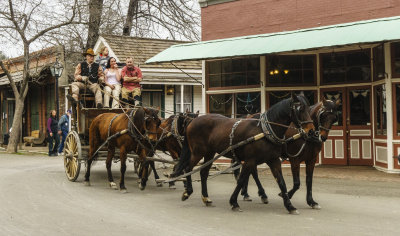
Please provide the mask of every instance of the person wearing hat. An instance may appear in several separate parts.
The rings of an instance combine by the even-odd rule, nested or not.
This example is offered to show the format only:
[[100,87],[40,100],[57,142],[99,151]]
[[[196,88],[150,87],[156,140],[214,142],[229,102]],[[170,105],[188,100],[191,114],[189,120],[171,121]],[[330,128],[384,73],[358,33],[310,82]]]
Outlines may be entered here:
[[58,123],[58,133],[62,138],[58,151],[58,155],[62,155],[63,149],[64,149],[64,145],[67,135],[69,131],[69,118],[71,115],[71,111],[72,110],[68,109],[66,114],[63,115],[60,119]]
[[72,101],[75,106],[78,102],[79,90],[87,88],[92,91],[95,95],[95,100],[97,108],[103,108],[103,103],[102,94],[100,88],[100,83],[104,81],[104,76],[102,68],[100,67],[98,63],[94,62],[95,55],[93,49],[90,47],[84,55],[87,59],[85,61],[78,64],[75,70],[75,75],[74,73],[75,81],[71,85],[72,96],[68,94],[67,98]]

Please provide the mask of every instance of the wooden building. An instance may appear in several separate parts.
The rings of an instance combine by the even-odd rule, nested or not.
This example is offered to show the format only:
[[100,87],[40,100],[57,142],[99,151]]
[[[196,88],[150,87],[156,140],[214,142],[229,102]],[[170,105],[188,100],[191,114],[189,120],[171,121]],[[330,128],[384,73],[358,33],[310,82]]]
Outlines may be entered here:
[[147,61],[148,63],[175,62],[187,60],[203,60],[203,82],[206,86],[203,90],[203,110],[212,113],[218,113],[231,117],[241,117],[251,113],[262,112],[280,100],[288,97],[291,91],[304,91],[311,104],[316,103],[323,96],[329,99],[342,99],[342,104],[339,114],[339,120],[334,126],[320,156],[319,163],[341,165],[362,165],[373,166],[380,170],[400,173],[400,164],[396,158],[400,153],[400,33],[400,1],[352,1],[348,0],[340,1],[320,0],[316,1],[270,0],[198,0],[202,8],[202,42],[173,46]]
[[[64,73],[59,79],[59,99],[56,99],[56,95],[55,78],[51,76],[50,66],[55,63],[57,57],[65,68],[64,57],[64,49],[61,47],[52,47],[31,53],[30,58],[30,76],[28,93],[26,97],[22,122],[23,127],[22,136],[30,136],[32,131],[38,130],[44,135],[46,135],[46,131],[47,119],[51,110],[56,109],[56,102],[59,101],[60,116],[65,112],[65,89],[68,85],[67,77]],[[9,131],[12,126],[14,116],[15,104],[15,98],[7,77],[4,72],[0,69],[0,110],[1,114],[0,121],[0,129],[1,137],[0,141],[2,141],[3,135]],[[25,59],[21,56],[3,61],[18,87],[22,79],[23,65]]]

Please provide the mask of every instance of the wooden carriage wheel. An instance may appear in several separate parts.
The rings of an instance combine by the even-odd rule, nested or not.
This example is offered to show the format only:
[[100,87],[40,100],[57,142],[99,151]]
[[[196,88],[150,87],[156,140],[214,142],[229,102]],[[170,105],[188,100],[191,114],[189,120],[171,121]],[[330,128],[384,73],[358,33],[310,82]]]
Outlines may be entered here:
[[68,179],[69,180],[73,182],[78,178],[80,170],[81,165],[80,160],[82,159],[82,155],[81,142],[79,136],[76,131],[70,131],[67,136],[65,141],[64,156],[64,166],[66,175]]

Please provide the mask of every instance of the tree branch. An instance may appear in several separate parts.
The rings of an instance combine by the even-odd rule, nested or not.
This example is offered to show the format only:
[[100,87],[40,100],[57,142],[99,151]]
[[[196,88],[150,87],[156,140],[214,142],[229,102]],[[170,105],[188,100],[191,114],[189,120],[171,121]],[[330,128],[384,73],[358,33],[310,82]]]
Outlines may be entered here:
[[0,61],[0,66],[6,75],[9,81],[15,95],[16,97],[18,94],[18,98],[20,94],[19,93],[15,83],[11,75],[8,70],[3,63],[3,61]]

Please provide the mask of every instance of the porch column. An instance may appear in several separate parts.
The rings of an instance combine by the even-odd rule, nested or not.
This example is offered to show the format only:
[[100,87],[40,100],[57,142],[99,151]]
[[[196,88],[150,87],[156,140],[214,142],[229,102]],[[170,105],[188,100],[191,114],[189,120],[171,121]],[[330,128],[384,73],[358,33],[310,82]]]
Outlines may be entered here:
[[[207,103],[206,94],[206,90],[205,86],[202,86],[202,90],[201,109],[201,114],[205,114],[207,110],[207,106],[206,101]],[[205,85],[206,83],[206,75],[205,64],[206,66],[205,60],[202,60],[202,84]]]
[[184,84],[181,84],[181,95],[180,93],[181,99],[181,107],[180,111],[181,110],[180,112],[184,113]]
[[386,93],[386,103],[387,125],[387,157],[388,171],[393,170],[393,153],[394,155],[393,148],[393,128],[394,130],[393,121],[393,110],[392,95],[393,97],[391,79],[392,79],[391,68],[391,56],[390,43],[385,43],[384,46],[385,68],[386,75],[387,75],[385,79]]
[[261,99],[261,113],[265,112],[266,110],[266,56],[260,56],[260,73],[261,91],[260,90],[261,95],[260,97]]

